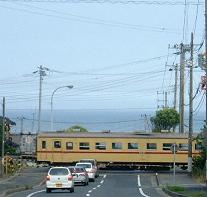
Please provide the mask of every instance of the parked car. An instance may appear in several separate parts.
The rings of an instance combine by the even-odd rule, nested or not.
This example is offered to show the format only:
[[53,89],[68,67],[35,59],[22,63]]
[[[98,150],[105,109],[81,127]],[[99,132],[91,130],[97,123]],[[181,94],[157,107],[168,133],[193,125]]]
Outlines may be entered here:
[[80,167],[85,168],[86,172],[87,171],[89,179],[90,180],[94,182],[95,181],[96,171],[97,171],[96,168],[95,169],[91,163],[82,163],[78,162],[80,163],[76,163],[76,167]]
[[96,173],[95,177],[98,177],[99,176],[99,172],[97,162],[95,159],[82,159],[78,162],[83,163],[90,163],[94,166],[92,167],[96,169]]
[[88,185],[89,179],[88,174],[85,168],[79,167],[69,166],[71,167],[68,167],[72,174],[74,179],[74,183],[82,183],[84,185]]
[[46,192],[49,193],[53,190],[56,189],[66,189],[70,190],[71,193],[74,192],[74,182],[72,174],[69,169],[70,168],[64,167],[53,167],[49,169],[46,182]]

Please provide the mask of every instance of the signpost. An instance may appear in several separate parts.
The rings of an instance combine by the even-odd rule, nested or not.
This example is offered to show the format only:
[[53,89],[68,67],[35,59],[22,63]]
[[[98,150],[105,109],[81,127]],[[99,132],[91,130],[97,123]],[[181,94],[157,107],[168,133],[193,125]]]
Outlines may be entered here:
[[174,156],[173,170],[173,182],[175,185],[175,171],[176,157],[176,153],[178,150],[178,146],[176,143],[172,144],[171,149],[171,150]]

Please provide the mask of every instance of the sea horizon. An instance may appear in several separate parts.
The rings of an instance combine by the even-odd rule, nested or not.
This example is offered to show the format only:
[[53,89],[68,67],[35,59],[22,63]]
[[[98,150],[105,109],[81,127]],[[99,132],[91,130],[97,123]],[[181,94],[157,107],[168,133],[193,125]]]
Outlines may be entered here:
[[[155,111],[149,110],[141,110],[134,108],[128,109],[79,109],[72,110],[62,109],[57,109],[53,111],[54,121],[54,130],[64,130],[70,127],[75,125],[79,125],[85,128],[89,131],[102,131],[109,130],[113,132],[121,132],[140,131],[147,132],[151,131],[151,127],[150,118],[155,115]],[[6,116],[16,123],[16,126],[12,126],[12,132],[15,133],[25,132],[36,133],[38,126],[38,110],[32,109],[8,109],[6,112]],[[41,132],[50,131],[50,119],[51,111],[48,109],[42,109],[41,128]],[[201,112],[195,116],[193,124],[193,131],[197,133],[203,128],[205,116],[205,112]],[[185,131],[188,132],[188,115],[186,112],[185,117]],[[23,118],[23,127],[21,130],[21,118]]]

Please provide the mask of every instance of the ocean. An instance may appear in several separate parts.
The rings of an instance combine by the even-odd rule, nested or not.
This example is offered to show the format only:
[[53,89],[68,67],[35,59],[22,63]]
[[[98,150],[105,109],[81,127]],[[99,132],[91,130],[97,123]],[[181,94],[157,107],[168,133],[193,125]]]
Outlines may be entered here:
[[[102,131],[109,130],[114,132],[123,131],[121,132],[137,131],[150,132],[151,130],[150,117],[154,115],[154,112],[150,111],[145,112],[137,110],[54,110],[54,127],[53,125],[54,130],[63,130],[68,128],[74,125],[79,125],[85,128],[90,131]],[[15,122],[17,125],[12,127],[12,132],[17,133],[22,132],[20,131],[27,132],[36,133],[38,126],[38,110],[22,109],[20,110],[6,110],[6,116]],[[50,131],[50,110],[42,110],[42,114],[41,129],[42,132],[46,131]],[[193,127],[195,132],[199,132],[203,127],[205,116],[205,112],[197,114],[194,120]],[[185,127],[185,131],[188,132],[188,116],[186,113]],[[23,119],[22,130],[21,127],[21,117]]]

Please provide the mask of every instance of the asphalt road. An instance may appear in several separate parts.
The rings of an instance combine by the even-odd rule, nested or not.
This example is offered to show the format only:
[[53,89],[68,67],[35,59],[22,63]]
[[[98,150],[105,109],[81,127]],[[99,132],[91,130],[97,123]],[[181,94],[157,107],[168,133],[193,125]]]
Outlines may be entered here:
[[95,182],[90,182],[88,186],[75,186],[75,193],[68,193],[70,192],[60,190],[52,191],[52,193],[47,194],[45,191],[45,185],[32,190],[16,193],[9,196],[22,197],[32,197],[59,196],[64,197],[68,196],[79,197],[132,197],[162,197],[166,196],[156,185],[155,173],[140,173],[120,172],[116,172],[110,171],[112,172],[107,172],[102,174],[97,178]]

